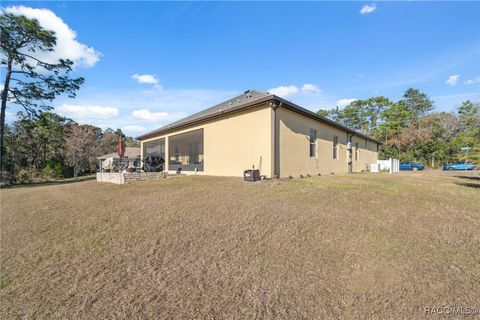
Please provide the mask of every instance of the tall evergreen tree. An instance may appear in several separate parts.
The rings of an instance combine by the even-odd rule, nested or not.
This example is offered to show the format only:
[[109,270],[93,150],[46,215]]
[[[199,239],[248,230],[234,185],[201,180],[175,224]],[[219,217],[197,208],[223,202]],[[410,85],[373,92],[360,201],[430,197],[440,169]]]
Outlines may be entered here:
[[418,89],[410,88],[405,91],[402,100],[406,108],[411,114],[412,120],[417,119],[421,116],[425,115],[434,108],[433,101],[424,93]]
[[54,32],[46,30],[40,26],[37,20],[10,14],[0,14],[1,65],[5,68],[5,72],[1,94],[0,135],[0,173],[3,168],[4,142],[5,116],[8,103],[15,104],[21,107],[28,116],[36,116],[39,110],[48,110],[52,108],[49,104],[56,96],[65,93],[70,97],[75,97],[75,93],[84,82],[84,78],[69,78],[69,74],[72,70],[73,61],[61,59],[56,63],[50,63],[40,59],[40,54],[54,51],[57,39]]

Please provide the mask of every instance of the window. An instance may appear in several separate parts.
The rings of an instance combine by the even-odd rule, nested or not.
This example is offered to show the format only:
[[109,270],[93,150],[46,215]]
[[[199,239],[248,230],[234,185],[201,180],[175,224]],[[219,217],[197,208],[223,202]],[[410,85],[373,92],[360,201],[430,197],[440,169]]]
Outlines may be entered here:
[[359,143],[355,143],[355,161],[358,161],[359,157]]
[[310,129],[309,138],[310,153],[310,157],[316,157],[317,137],[317,130],[313,129]]
[[204,171],[204,166],[203,143],[204,138],[203,129],[201,129],[175,135],[169,137],[169,157],[168,170],[176,170],[180,169],[183,171]]
[[333,136],[333,159],[338,159],[338,136]]

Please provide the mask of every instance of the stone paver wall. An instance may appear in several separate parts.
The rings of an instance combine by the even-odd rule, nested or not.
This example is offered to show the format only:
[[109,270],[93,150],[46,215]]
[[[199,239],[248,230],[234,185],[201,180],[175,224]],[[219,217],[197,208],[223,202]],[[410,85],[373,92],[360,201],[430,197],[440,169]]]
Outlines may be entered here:
[[108,172],[97,172],[96,177],[98,182],[105,182],[117,184],[129,184],[134,183],[140,181],[146,181],[163,179],[167,177],[167,172],[143,172],[139,173],[135,172],[125,172],[121,173],[115,172],[114,173]]

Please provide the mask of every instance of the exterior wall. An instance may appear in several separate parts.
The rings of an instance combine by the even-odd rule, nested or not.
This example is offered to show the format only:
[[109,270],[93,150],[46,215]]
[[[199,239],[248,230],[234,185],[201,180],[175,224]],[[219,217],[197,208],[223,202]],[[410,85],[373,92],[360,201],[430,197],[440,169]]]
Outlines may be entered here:
[[[217,176],[243,176],[243,171],[253,167],[260,170],[261,175],[272,177],[272,140],[271,120],[273,111],[266,103],[266,105],[236,113],[195,126],[150,138],[142,141],[142,159],[143,157],[143,143],[149,141],[164,137],[166,138],[166,153],[165,158],[167,162],[169,158],[169,141],[168,137],[174,135],[203,128],[204,132],[204,171],[196,173],[201,174]],[[181,171],[187,174],[195,172]],[[168,168],[168,162],[165,166]]]
[[369,141],[368,143],[367,150],[368,156],[367,160],[369,167],[371,163],[376,163],[378,160],[378,153],[379,145],[376,143],[372,141]]
[[[347,132],[329,125],[307,117],[284,108],[279,108],[277,111],[278,145],[279,147],[277,151],[278,159],[277,161],[280,169],[280,177],[286,177],[291,176],[296,177],[309,174],[311,175],[337,173],[348,173],[348,165]],[[376,163],[376,143],[369,140],[367,146],[369,150],[365,150],[364,145],[365,139],[353,136],[352,141],[352,146],[358,141],[360,148],[360,156],[359,161],[354,161],[354,154],[352,154],[353,163],[352,168],[352,172],[359,172],[369,167],[369,163]],[[311,128],[317,130],[317,153],[316,157],[310,157],[309,148],[309,132]],[[333,159],[333,136],[338,136],[338,155],[337,159]]]
[[[378,160],[377,153],[377,144],[374,142],[358,136],[352,136],[352,148],[353,146],[352,155],[352,172],[359,172],[370,169],[370,164],[374,163]],[[355,145],[357,142],[359,145],[359,155],[358,160],[355,160]],[[367,140],[367,148],[365,148],[365,140]]]

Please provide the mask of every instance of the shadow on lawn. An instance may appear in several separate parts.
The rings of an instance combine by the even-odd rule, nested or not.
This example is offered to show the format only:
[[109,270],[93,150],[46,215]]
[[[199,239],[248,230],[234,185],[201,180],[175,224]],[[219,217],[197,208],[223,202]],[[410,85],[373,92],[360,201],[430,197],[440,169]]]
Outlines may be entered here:
[[89,176],[84,176],[76,178],[65,179],[57,180],[45,181],[26,183],[15,184],[1,187],[2,189],[11,188],[28,188],[44,186],[53,185],[69,184],[82,182],[94,180],[96,179],[96,175],[91,175]]
[[480,181],[480,176],[455,176],[456,178],[465,179],[477,181]]
[[474,188],[480,188],[480,176],[475,176],[457,175],[459,176],[454,176],[459,179],[468,180],[472,182],[463,181],[455,182],[456,185]]
[[456,185],[468,187],[475,188],[480,188],[480,184],[472,183],[456,183]]

